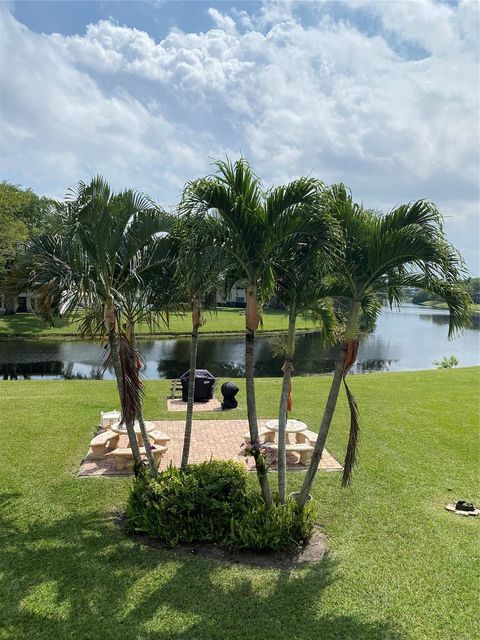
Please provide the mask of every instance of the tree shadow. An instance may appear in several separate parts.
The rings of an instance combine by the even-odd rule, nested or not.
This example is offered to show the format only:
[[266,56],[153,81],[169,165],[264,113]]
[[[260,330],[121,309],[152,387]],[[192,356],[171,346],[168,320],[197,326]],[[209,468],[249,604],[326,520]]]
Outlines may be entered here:
[[[30,313],[18,313],[11,315],[1,315],[2,323],[5,328],[0,331],[0,335],[14,337],[33,337],[43,333],[52,327],[52,325],[48,323],[40,317]],[[69,327],[73,319],[68,320],[64,318],[55,317],[53,322],[53,327],[60,328]],[[74,324],[67,333],[72,334],[76,334],[76,325]]]
[[18,494],[3,494],[0,499],[0,598],[1,602],[0,623],[9,638],[54,638],[136,640],[226,640],[240,638],[254,640],[266,636],[281,639],[358,640],[403,640],[403,636],[389,624],[379,621],[374,623],[362,621],[357,614],[349,616],[322,614],[322,594],[336,578],[336,562],[327,555],[322,561],[296,570],[252,569],[141,545],[126,537],[105,514],[98,512],[74,513],[51,522],[34,522],[27,526],[15,526],[13,517]]

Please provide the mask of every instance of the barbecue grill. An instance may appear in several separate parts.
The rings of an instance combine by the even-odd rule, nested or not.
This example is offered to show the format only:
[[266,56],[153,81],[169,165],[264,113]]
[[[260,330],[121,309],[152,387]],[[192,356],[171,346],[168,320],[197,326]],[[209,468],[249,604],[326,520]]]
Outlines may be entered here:
[[[195,369],[195,379],[194,402],[206,402],[213,398],[214,387],[216,380],[214,376],[207,370],[201,369]],[[188,397],[189,375],[190,375],[188,370],[181,376],[182,392],[182,400],[187,403]]]

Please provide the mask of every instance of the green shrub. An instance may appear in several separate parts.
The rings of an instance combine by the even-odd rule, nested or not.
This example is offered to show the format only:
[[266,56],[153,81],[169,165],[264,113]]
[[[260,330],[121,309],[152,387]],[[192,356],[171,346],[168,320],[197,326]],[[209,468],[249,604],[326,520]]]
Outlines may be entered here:
[[232,550],[277,551],[294,549],[300,547],[311,535],[313,527],[313,512],[312,507],[307,505],[303,510],[299,509],[293,500],[289,500],[285,505],[275,504],[268,509],[259,497],[255,500],[251,500],[247,510],[241,517],[232,519],[230,530],[224,542],[227,547]]
[[247,472],[242,464],[231,461],[210,461],[200,464],[187,466],[185,470],[170,467],[154,479],[144,472],[135,479],[126,510],[126,527],[128,531],[148,534],[171,546],[182,543],[220,541],[230,529],[231,520],[243,514],[250,499],[247,490]]
[[297,548],[310,536],[313,525],[312,508],[307,506],[302,512],[291,499],[286,505],[275,504],[268,510],[257,492],[247,487],[247,472],[242,464],[231,461],[212,461],[187,466],[185,470],[170,467],[154,479],[144,470],[134,479],[125,514],[125,527],[128,532],[149,534],[168,546],[198,542],[217,542],[232,550],[275,551]]
[[434,361],[433,364],[439,369],[450,369],[455,367],[459,365],[459,360],[453,355],[449,357],[446,356],[445,355],[441,361]]

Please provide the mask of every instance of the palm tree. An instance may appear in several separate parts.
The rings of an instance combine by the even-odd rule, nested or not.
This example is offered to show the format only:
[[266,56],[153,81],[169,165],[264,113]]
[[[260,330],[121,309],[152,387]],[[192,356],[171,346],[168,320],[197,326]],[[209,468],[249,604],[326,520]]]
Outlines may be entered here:
[[[138,244],[136,254],[129,260],[129,267],[118,287],[118,294],[121,301],[121,309],[122,315],[125,319],[125,332],[132,349],[132,355],[138,377],[141,367],[142,359],[137,345],[136,332],[136,325],[140,322],[148,323],[152,327],[158,324],[159,318],[168,325],[168,313],[172,300],[172,284],[170,264],[171,256],[171,241],[168,235],[159,237],[158,227],[162,227],[164,233],[170,226],[169,216],[162,215],[162,220],[150,221],[154,223],[151,229],[148,224],[143,224],[143,233],[136,233],[132,235]],[[157,476],[157,467],[149,443],[141,400],[137,404],[136,417],[138,421],[150,470],[153,476]],[[151,287],[154,279],[156,287]],[[135,220],[132,224],[139,221]]]
[[[122,316],[131,339],[134,322],[139,319],[143,273],[154,268],[160,241],[157,234],[169,228],[166,216],[145,195],[132,191],[112,193],[107,183],[99,175],[88,184],[80,182],[63,209],[63,233],[50,237],[39,238],[31,247],[33,268],[29,277],[28,287],[38,294],[43,314],[48,317],[52,308],[62,306],[66,315],[82,310],[83,316],[80,326],[81,334],[97,337],[107,336],[110,349],[110,360],[114,370],[120,399],[124,407],[125,380],[124,375],[126,364],[122,355],[126,353],[135,360],[130,364],[132,371],[138,371],[135,349],[127,349],[122,346],[128,337],[122,326]],[[125,422],[135,462],[141,464],[141,456],[134,430],[134,422],[122,417]],[[153,472],[155,468],[144,426],[139,403],[137,410],[141,416],[140,424],[146,452]]]
[[[400,302],[402,286],[418,286],[442,296],[449,308],[449,337],[464,327],[469,321],[469,297],[458,283],[463,270],[463,262],[457,251],[447,242],[443,231],[442,216],[433,204],[422,200],[400,206],[385,215],[379,215],[354,203],[342,184],[331,189],[331,211],[340,224],[344,236],[345,246],[343,258],[323,291],[323,296],[334,296],[343,301],[348,311],[342,345],[338,345],[338,357],[317,440],[298,500],[300,506],[305,505],[317,471],[336,405],[341,383],[355,360],[362,318],[371,324],[380,313],[379,292],[386,292],[391,305]],[[355,462],[358,437],[358,410],[355,400],[345,384],[351,415],[350,431],[342,481],[344,486],[349,483]]]
[[208,216],[217,236],[216,242],[230,257],[235,266],[234,275],[244,286],[246,292],[245,369],[247,409],[251,443],[256,465],[257,474],[265,504],[270,505],[272,501],[265,462],[259,447],[259,436],[254,381],[254,338],[260,322],[260,306],[274,290],[274,269],[276,262],[302,238],[308,217],[303,214],[308,205],[315,206],[318,195],[318,182],[310,178],[301,178],[286,185],[265,191],[246,160],[242,158],[233,163],[228,160],[216,162],[217,174],[188,183],[181,208]]
[[176,299],[186,301],[190,308],[192,319],[192,328],[190,350],[189,380],[184,440],[181,463],[182,469],[187,466],[189,457],[191,441],[195,387],[195,376],[199,331],[204,321],[202,315],[202,302],[208,294],[215,299],[215,293],[218,288],[219,277],[226,266],[224,255],[219,247],[215,245],[210,235],[210,228],[206,221],[204,216],[200,216],[191,211],[184,210],[172,231],[177,247],[175,258],[177,266],[174,276],[174,281],[177,288]]
[[[335,225],[325,215],[325,231],[312,237],[312,243],[305,243],[298,247],[297,252],[292,252],[286,264],[282,266],[282,271],[276,279],[276,296],[285,308],[288,316],[288,330],[285,346],[285,360],[282,368],[283,374],[278,423],[278,488],[280,503],[286,503],[286,429],[289,405],[294,358],[296,322],[299,314],[308,314],[314,317],[316,323],[321,329],[325,342],[332,340],[336,323],[331,300],[322,298],[323,290],[323,279],[331,260],[331,246],[336,246]],[[315,241],[323,245],[323,249],[313,244]]]

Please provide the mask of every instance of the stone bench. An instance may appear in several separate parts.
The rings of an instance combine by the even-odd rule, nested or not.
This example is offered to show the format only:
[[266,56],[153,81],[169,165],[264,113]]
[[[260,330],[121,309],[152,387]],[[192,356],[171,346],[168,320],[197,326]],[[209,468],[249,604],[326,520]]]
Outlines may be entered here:
[[153,430],[153,431],[148,432],[148,437],[153,440],[154,443],[162,446],[166,446],[167,444],[171,439],[168,435],[162,432],[157,430]]
[[90,459],[102,459],[105,457],[106,453],[109,448],[114,448],[116,445],[120,436],[112,431],[108,430],[97,435],[91,440],[90,445],[92,451],[90,455]]
[[100,424],[101,428],[106,429],[112,426],[112,424],[120,420],[121,416],[120,412],[116,410],[111,411],[107,412],[100,411]]
[[[261,427],[258,429],[259,437],[259,438],[264,437],[265,437],[265,442],[273,442],[275,437],[275,432],[265,427]],[[250,446],[250,433],[248,430],[248,432],[244,434],[245,443]]]
[[[308,466],[313,452],[314,451],[314,447],[306,443],[298,443],[294,444],[286,444],[285,448],[287,452],[292,452],[300,454],[300,463],[305,466]],[[278,451],[278,443],[268,443],[269,448],[274,451]]]
[[307,430],[306,431],[300,432],[296,434],[296,442],[299,443],[303,443],[307,442],[311,444],[312,444],[316,443],[318,435],[317,433]]
[[180,379],[173,379],[171,382],[170,394],[170,398],[173,399],[177,398],[177,389],[181,394],[182,390],[182,386],[181,381]]
[[[108,453],[107,453],[105,457],[111,457],[114,461],[114,466],[117,471],[130,470],[133,468],[133,451],[129,448],[118,448]],[[166,446],[155,445],[152,449],[152,453],[155,461],[158,463],[161,457],[167,450]],[[140,451],[141,456],[145,456],[146,452],[145,448],[141,446]]]

